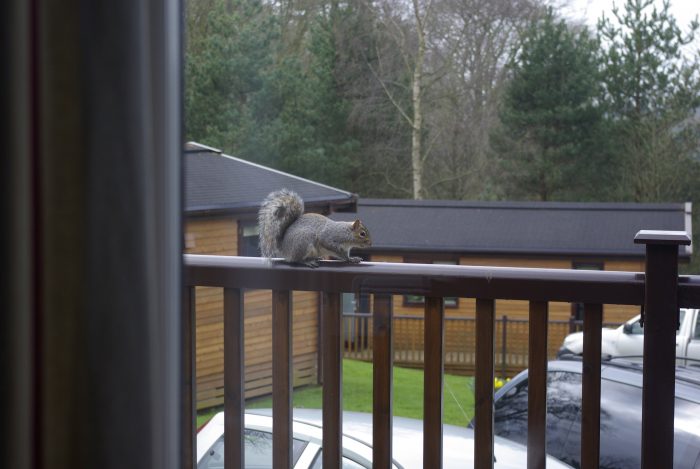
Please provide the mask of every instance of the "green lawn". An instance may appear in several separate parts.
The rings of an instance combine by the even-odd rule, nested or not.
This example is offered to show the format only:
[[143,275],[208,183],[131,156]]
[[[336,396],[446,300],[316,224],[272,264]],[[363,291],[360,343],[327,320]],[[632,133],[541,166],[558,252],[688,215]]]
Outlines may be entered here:
[[[372,412],[372,364],[353,360],[343,360],[343,409],[349,411]],[[422,419],[423,413],[423,370],[418,370],[394,367],[393,393],[394,401],[394,415]],[[444,375],[444,391],[443,422],[460,426],[465,426],[474,414],[473,377]],[[293,396],[293,406],[299,408],[322,408],[322,389],[319,385],[296,390]],[[247,403],[246,408],[272,408],[271,397]],[[198,426],[205,422],[215,411],[206,411],[198,416]]]

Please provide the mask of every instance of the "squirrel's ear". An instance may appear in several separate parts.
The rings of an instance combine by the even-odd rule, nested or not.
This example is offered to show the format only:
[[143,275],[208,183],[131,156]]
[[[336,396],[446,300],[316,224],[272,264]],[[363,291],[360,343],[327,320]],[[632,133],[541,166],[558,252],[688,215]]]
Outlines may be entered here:
[[360,224],[361,223],[359,219],[356,219],[353,224],[352,227],[353,230],[355,230],[359,228]]

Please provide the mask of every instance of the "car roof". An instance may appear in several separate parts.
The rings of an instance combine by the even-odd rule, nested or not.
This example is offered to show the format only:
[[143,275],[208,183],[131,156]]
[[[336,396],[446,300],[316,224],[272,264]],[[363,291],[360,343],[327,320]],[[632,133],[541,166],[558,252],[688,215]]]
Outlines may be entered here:
[[[392,435],[393,445],[393,455],[395,462],[405,469],[422,468],[423,435],[423,421],[409,418],[393,417]],[[474,435],[472,429],[450,425],[443,425],[443,468],[466,467],[473,463],[474,445]],[[370,452],[362,455],[371,459],[372,429],[372,414],[346,411],[343,414],[343,445],[345,450],[349,438]],[[318,409],[303,409],[293,408],[294,435],[308,437],[319,442],[322,434],[322,411]],[[526,448],[519,444],[500,437],[495,437],[494,445],[495,469],[519,467],[526,454]],[[214,416],[208,425],[203,428],[198,435],[197,461],[199,461],[208,448],[223,434],[223,411]],[[245,418],[246,427],[263,425],[265,419],[271,420],[272,409],[247,409]],[[563,468],[570,467],[553,458],[547,457],[548,467],[555,468]]]
[[[642,388],[643,368],[639,357],[616,357],[601,361],[601,378]],[[676,365],[676,374],[675,393],[676,397],[688,400],[700,404],[700,367],[696,364]],[[578,373],[582,373],[582,362],[580,357],[568,357],[564,359],[549,361],[548,366],[548,371],[566,371]]]

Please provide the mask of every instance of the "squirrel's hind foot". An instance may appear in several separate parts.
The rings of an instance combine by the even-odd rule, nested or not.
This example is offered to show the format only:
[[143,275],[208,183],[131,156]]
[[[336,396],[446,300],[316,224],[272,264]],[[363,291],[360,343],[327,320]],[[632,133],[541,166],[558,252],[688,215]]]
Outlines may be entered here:
[[310,259],[306,260],[301,262],[301,263],[306,266],[312,268],[318,268],[320,265],[320,259]]

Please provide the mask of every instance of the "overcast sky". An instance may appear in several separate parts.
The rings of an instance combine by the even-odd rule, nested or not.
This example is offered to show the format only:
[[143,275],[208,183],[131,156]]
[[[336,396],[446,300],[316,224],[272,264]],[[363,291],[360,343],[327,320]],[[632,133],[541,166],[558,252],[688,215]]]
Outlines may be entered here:
[[[611,15],[613,0],[568,0],[569,6],[564,9],[566,16],[575,19],[585,19],[589,25],[594,26],[603,12],[605,12],[607,17]],[[670,0],[671,10],[680,25],[685,30],[690,20],[697,15],[700,16],[700,0]],[[615,5],[622,9],[625,0],[614,0]],[[663,2],[660,0],[656,0],[656,4],[660,6]],[[560,0],[562,4],[565,0]]]
[[[595,28],[596,24],[602,13],[605,13],[607,17],[612,17],[612,11],[613,3],[622,10],[626,0],[551,0],[551,3],[557,5],[568,5],[561,10],[568,19],[579,21],[585,21],[591,28]],[[696,17],[700,17],[700,0],[670,0],[671,12],[676,19],[683,31],[687,31],[690,21]],[[691,49],[700,51],[700,34],[696,34],[694,45]],[[662,4],[662,0],[656,0],[655,3],[659,10]],[[686,51],[692,54],[691,50]]]

